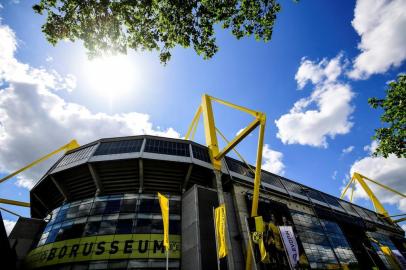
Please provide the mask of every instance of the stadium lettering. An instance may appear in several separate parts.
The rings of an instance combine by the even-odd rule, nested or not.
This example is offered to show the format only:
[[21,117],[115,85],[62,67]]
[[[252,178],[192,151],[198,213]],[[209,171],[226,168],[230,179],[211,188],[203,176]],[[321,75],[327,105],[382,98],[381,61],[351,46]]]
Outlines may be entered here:
[[[98,260],[114,256],[115,259],[128,258],[146,258],[165,259],[165,248],[163,244],[163,235],[153,234],[126,234],[124,235],[109,235],[85,237],[76,239],[71,239],[47,244],[32,250],[26,259],[27,265],[38,267],[57,264],[61,263]],[[170,235],[170,253],[171,258],[180,258],[180,235]]]

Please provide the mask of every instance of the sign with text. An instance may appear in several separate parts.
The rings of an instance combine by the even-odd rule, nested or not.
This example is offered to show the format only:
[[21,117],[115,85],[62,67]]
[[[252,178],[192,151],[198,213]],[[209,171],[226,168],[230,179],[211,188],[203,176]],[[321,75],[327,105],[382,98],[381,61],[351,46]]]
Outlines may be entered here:
[[293,270],[295,268],[299,260],[299,250],[297,242],[293,231],[292,226],[279,226],[279,228],[282,240],[284,244],[285,249],[287,253],[290,264]]
[[[32,250],[28,255],[25,261],[28,268],[33,268],[64,263],[84,261],[101,260],[126,259],[166,259],[165,248],[163,244],[163,234],[119,234],[115,235],[107,235],[86,237],[56,242],[44,245]],[[169,243],[170,247],[169,258],[176,259],[180,259],[181,240],[180,235],[169,235]]]

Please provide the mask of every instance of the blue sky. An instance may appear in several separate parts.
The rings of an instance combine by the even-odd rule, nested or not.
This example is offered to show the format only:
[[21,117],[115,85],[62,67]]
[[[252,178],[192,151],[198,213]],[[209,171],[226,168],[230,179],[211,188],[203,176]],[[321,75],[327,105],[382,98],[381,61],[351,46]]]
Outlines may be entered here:
[[[101,137],[120,136],[144,133],[183,137],[204,93],[266,113],[268,119],[265,138],[268,150],[265,156],[266,167],[289,178],[339,197],[343,181],[352,169],[406,192],[406,162],[392,157],[387,160],[369,157],[367,146],[373,147],[371,138],[379,124],[380,111],[371,109],[367,103],[369,97],[383,97],[386,84],[406,69],[406,10],[404,1],[303,1],[299,3],[284,1],[276,22],[272,40],[267,43],[255,41],[253,37],[237,40],[227,31],[217,28],[217,40],[220,50],[211,60],[204,60],[191,49],[175,48],[168,66],[161,66],[157,52],[130,52],[118,61],[125,69],[115,71],[117,80],[105,82],[99,73],[107,70],[92,70],[81,42],[60,42],[54,47],[48,44],[40,29],[46,17],[35,14],[30,7],[37,1],[21,1],[1,0],[0,19],[0,72],[0,177],[74,138],[83,144]],[[0,189],[0,197],[28,200],[28,188],[50,164],[48,163],[2,185]],[[221,130],[231,139],[251,118],[215,105],[216,119]],[[406,203],[382,191],[377,191],[392,214],[406,211]],[[255,162],[256,136],[251,136],[237,148],[251,163]],[[367,207],[371,207],[359,187],[356,192],[357,203]],[[7,206],[21,214],[28,215],[25,209]],[[204,144],[202,128],[195,139]],[[4,218],[12,222],[16,218],[3,212]],[[111,87],[101,91],[101,82]]]

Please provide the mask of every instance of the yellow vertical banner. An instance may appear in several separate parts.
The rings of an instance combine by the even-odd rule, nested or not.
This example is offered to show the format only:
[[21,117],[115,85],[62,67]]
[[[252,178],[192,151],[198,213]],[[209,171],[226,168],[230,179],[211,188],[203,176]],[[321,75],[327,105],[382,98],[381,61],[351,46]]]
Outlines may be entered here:
[[159,202],[162,214],[163,223],[164,231],[164,235],[163,244],[166,250],[169,250],[169,205],[169,199],[162,195],[163,194],[158,193]]
[[252,238],[254,243],[259,245],[258,246],[260,254],[260,261],[263,262],[269,262],[269,256],[266,249],[264,241],[265,225],[262,216],[257,216],[255,217],[254,218],[255,230],[252,234]]
[[225,235],[226,231],[226,212],[225,205],[221,204],[219,207],[215,208],[215,234],[218,247],[218,257],[219,259],[223,258],[228,255],[227,254],[227,250],[226,237]]

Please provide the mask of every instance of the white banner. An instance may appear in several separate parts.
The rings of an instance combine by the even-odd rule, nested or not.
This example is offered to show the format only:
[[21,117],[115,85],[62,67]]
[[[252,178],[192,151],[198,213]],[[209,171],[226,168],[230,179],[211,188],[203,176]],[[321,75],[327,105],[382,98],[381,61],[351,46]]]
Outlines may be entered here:
[[293,269],[295,268],[299,260],[299,250],[297,242],[293,231],[292,226],[279,226],[279,228],[282,240],[284,244],[285,249],[288,256],[289,261],[292,268]]

